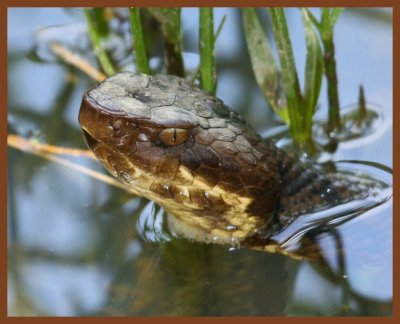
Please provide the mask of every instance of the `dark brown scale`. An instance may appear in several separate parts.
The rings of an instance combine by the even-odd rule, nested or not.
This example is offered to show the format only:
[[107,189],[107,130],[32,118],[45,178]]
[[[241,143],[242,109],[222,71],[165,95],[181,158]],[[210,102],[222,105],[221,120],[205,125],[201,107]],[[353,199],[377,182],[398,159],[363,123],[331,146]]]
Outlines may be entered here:
[[319,177],[316,171],[312,169],[305,168],[296,164],[288,171],[294,173],[290,174],[286,173],[283,180],[285,184],[282,193],[284,196],[293,195],[306,185],[311,184],[315,178]]
[[192,150],[192,149],[188,148],[190,149],[184,150],[186,151],[181,154],[180,155],[180,162],[188,166],[191,170],[195,170],[199,168],[201,165],[202,164],[198,159]]
[[211,167],[217,168],[220,165],[221,161],[221,157],[216,153],[212,147],[203,145],[201,144],[195,144],[192,149],[194,153],[199,161],[203,160],[203,163]]
[[195,171],[198,173],[206,176],[209,180],[208,182],[211,187],[213,187],[216,185],[217,185],[221,178],[221,174],[218,170],[218,169],[206,166],[207,165],[202,165]]

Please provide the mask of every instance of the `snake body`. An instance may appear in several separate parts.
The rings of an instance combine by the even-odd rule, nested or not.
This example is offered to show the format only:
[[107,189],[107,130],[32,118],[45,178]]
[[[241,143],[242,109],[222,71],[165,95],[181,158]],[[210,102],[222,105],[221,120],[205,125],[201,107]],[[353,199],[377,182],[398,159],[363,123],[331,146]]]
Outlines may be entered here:
[[168,213],[169,226],[175,232],[188,238],[200,241],[227,244],[234,242],[245,242],[262,232],[265,237],[272,233],[276,224],[286,224],[299,215],[309,211],[340,203],[350,199],[352,191],[349,187],[290,157],[271,141],[262,139],[239,115],[228,107],[219,99],[208,94],[185,79],[168,75],[151,76],[135,73],[123,72],[108,78],[87,91],[83,98],[79,118],[87,143],[107,170],[123,182],[135,188],[138,194],[154,201],[163,207]]

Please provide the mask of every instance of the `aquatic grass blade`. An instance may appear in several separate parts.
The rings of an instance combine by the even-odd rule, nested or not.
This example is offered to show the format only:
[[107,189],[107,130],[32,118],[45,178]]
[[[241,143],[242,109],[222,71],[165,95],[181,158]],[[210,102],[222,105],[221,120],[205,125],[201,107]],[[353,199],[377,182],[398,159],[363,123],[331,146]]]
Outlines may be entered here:
[[200,13],[199,22],[199,38],[200,60],[200,75],[201,87],[206,90],[212,94],[215,94],[216,88],[216,72],[215,57],[214,46],[215,42],[214,31],[213,12],[213,8],[207,8],[203,7],[199,9]]
[[368,111],[367,110],[365,95],[363,85],[360,85],[359,88],[358,108],[358,112],[355,118],[355,121],[358,127],[361,127],[363,123],[367,118]]
[[337,75],[335,54],[334,33],[334,27],[336,22],[342,11],[341,8],[337,8],[331,11],[331,8],[322,8],[321,20],[320,37],[322,41],[324,49],[324,60],[325,74],[328,84],[328,100],[329,104],[328,115],[328,122],[326,130],[327,135],[330,136],[333,134],[342,130],[342,123],[340,113],[340,107],[338,89],[338,79]]
[[334,37],[333,36],[333,30],[336,23],[338,19],[342,13],[344,8],[338,7],[336,8],[322,8],[321,11],[321,20],[317,27],[319,29],[320,33],[322,39],[326,39]]
[[109,33],[109,27],[108,22],[106,18],[106,10],[111,10],[108,8],[93,8],[92,11],[93,16],[93,20],[95,24],[97,32],[98,32],[99,36],[103,38],[108,37]]
[[304,132],[311,138],[312,124],[312,120],[320,93],[323,73],[323,57],[318,36],[314,28],[313,28],[311,19],[308,13],[309,12],[302,8],[302,15],[305,34],[306,46],[307,52],[305,70],[305,77],[303,97],[304,99]]
[[181,8],[147,8],[151,15],[160,23],[164,38],[165,38],[165,62],[168,73],[183,77],[185,73],[184,72],[184,67],[182,53],[182,46],[181,23]]
[[331,25],[330,22],[330,8],[321,8],[321,22],[320,22],[322,34],[321,32],[321,36],[325,30],[325,33],[330,30]]
[[266,99],[273,110],[282,118],[285,123],[289,124],[289,119],[286,104],[286,99],[278,96],[282,96],[280,91],[279,71],[264,31],[261,25],[255,8],[242,8],[243,28],[248,51],[249,53],[253,70],[256,80]]
[[227,16],[226,13],[222,18],[218,26],[217,30],[215,34],[215,42],[216,42],[221,32],[226,20]]
[[[224,15],[221,20],[219,24],[216,32],[214,38],[214,44],[215,44],[221,32],[227,17],[228,16]],[[199,77],[200,73],[200,64],[198,64],[198,65],[194,71],[191,78],[191,83],[194,83],[197,78]]]
[[332,8],[332,10],[330,16],[330,20],[331,28],[333,28],[336,23],[338,18],[339,18],[342,13],[344,8]]
[[339,109],[340,109],[338,90],[338,81],[336,69],[335,50],[335,46],[333,38],[335,24],[342,13],[344,8],[321,8],[321,17],[319,22],[312,13],[307,9],[311,21],[319,32],[319,35],[323,45],[323,52],[324,71],[328,85],[328,100],[329,104],[328,111],[328,121],[326,131],[327,135],[329,136],[342,129],[342,123]]
[[291,133],[296,143],[302,143],[302,123],[304,111],[303,106],[303,99],[301,93],[300,86],[297,74],[294,58],[285,15],[283,8],[269,8],[271,18],[280,61],[283,83],[286,94],[288,108],[288,112],[290,120],[290,127]]
[[136,60],[136,67],[139,72],[147,74],[151,73],[148,61],[145,41],[144,38],[143,29],[140,14],[140,8],[130,8],[130,21],[132,34],[134,53]]
[[93,16],[90,8],[84,8],[83,10],[86,20],[88,28],[89,37],[91,41],[96,55],[101,66],[103,70],[107,75],[111,75],[115,74],[115,70],[111,61],[101,44],[101,37],[96,27],[96,23]]
[[307,8],[303,8],[301,9],[307,11],[308,16],[311,21],[318,30],[321,28],[321,24],[320,23],[313,13]]

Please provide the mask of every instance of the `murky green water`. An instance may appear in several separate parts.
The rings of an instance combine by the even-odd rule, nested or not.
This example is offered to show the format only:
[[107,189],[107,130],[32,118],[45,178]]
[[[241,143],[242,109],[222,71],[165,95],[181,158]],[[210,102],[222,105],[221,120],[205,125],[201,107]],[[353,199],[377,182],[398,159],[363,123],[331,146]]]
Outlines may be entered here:
[[[392,310],[392,200],[370,209],[358,205],[346,206],[359,214],[351,220],[335,217],[336,221],[319,224],[310,232],[310,224],[302,218],[287,230],[281,239],[289,239],[286,246],[290,250],[313,246],[323,258],[318,262],[303,261],[279,254],[269,254],[245,249],[199,244],[168,235],[163,228],[163,214],[157,206],[55,163],[10,148],[8,152],[8,315],[304,315],[390,315]],[[67,12],[60,9],[9,9],[9,56],[9,132],[55,145],[85,149],[77,118],[82,94],[92,82],[83,74],[56,62],[36,63],[26,57],[35,39],[31,34],[41,27],[57,24],[72,24],[76,30],[70,33],[79,39],[81,48],[85,48],[84,37],[79,36],[83,20],[78,11]],[[353,104],[357,99],[359,82],[363,82],[368,102],[378,103],[384,117],[378,129],[364,138],[343,143],[332,159],[369,161],[392,167],[392,26],[389,14],[371,16],[366,10],[361,13],[353,12],[343,14],[336,31],[341,105]],[[267,123],[275,123],[254,83],[244,44],[235,35],[239,18],[235,10],[228,10],[228,19],[218,43],[219,63],[219,97],[243,114],[261,133]],[[304,48],[300,23],[294,10],[288,14],[300,71],[304,60]],[[390,184],[391,174],[367,165],[350,164],[352,169],[372,173]],[[184,23],[189,31],[197,26],[195,9],[184,9]],[[74,162],[102,171],[99,163],[76,158]],[[196,51],[195,37],[187,37],[187,52]],[[226,10],[220,9],[215,14],[218,21]],[[324,91],[320,101],[322,107],[327,107]],[[316,117],[325,118],[325,110],[321,108]],[[340,209],[330,210],[333,216],[344,211]],[[43,49],[42,57],[54,59]],[[194,55],[186,55],[189,62]],[[383,192],[382,197],[391,195]]]

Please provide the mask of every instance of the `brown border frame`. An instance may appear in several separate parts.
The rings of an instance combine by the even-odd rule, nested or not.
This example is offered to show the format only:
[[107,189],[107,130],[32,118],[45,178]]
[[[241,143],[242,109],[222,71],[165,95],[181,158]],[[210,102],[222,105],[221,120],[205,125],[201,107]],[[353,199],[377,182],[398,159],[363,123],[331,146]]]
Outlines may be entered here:
[[[395,0],[354,0],[350,1],[340,0],[325,1],[321,0],[296,1],[285,0],[279,1],[275,0],[263,1],[249,0],[245,2],[236,0],[192,1],[173,0],[167,1],[140,0],[134,1],[118,0],[112,1],[98,0],[94,2],[77,0],[57,0],[53,1],[47,0],[36,1],[22,0],[0,0],[0,39],[3,50],[0,55],[1,71],[7,71],[7,7],[58,7],[64,6],[69,7],[112,6],[137,6],[141,7],[160,6],[176,6],[183,7],[204,6],[225,7],[243,6],[254,7],[277,6],[293,7],[302,6],[317,7],[332,6],[357,7],[393,7],[393,89],[400,89],[399,80],[400,74],[398,61],[399,53],[399,40],[394,36],[399,34],[399,21],[400,3]],[[2,229],[5,233],[3,237],[7,237],[7,145],[6,141],[7,135],[7,73],[2,73],[0,79],[0,88],[2,92],[0,99],[0,118],[1,122],[0,131],[2,137],[0,152],[0,169],[2,173],[0,179],[1,201],[0,205]],[[7,317],[7,258],[7,243],[3,238],[2,251],[2,265],[0,269],[2,277],[1,286],[1,321],[6,320],[11,322],[18,321],[33,320],[39,323],[52,321],[56,318],[11,318]],[[399,318],[399,307],[398,300],[400,289],[400,283],[396,274],[399,270],[399,257],[394,252],[393,257],[394,264],[393,293],[393,317],[351,317],[347,320],[352,322],[370,322],[378,320],[382,323],[394,322],[395,318]],[[245,318],[233,318],[229,317],[221,318],[198,318],[194,317],[186,318],[152,318],[135,317],[131,318],[120,318],[119,321],[134,321],[157,322],[161,319],[173,323],[183,323],[189,321],[193,323],[201,321],[222,322],[229,323],[243,321]],[[399,160],[398,151],[394,149],[393,155],[394,199],[394,217],[393,221],[394,229],[398,229],[400,223],[397,219],[398,215],[398,192],[396,192],[398,176],[397,171]],[[308,323],[321,321],[320,317],[312,318],[308,317],[300,318],[283,318],[268,318],[268,321],[277,320],[285,322],[298,321]],[[393,148],[399,147],[399,130],[393,126]],[[109,321],[110,318],[79,318],[72,318],[77,321]],[[399,91],[393,91],[393,107],[399,107]],[[396,253],[400,242],[399,236],[394,235],[393,247]],[[322,320],[331,322],[346,320],[348,318],[329,317]],[[248,318],[244,320],[259,323],[264,322],[267,318]],[[399,119],[399,109],[393,109],[393,124]],[[65,321],[63,317],[56,320]]]

